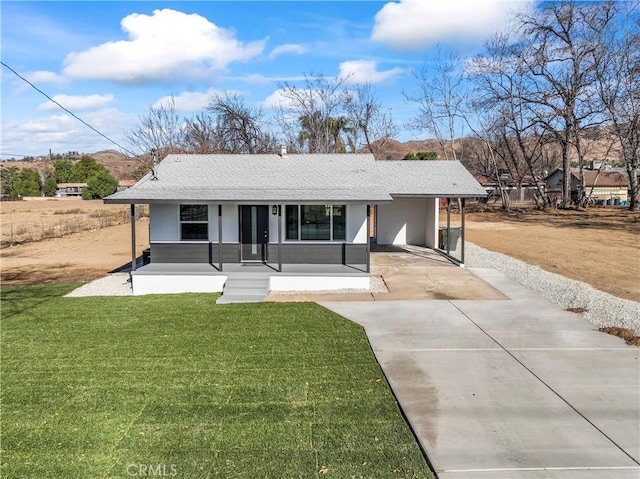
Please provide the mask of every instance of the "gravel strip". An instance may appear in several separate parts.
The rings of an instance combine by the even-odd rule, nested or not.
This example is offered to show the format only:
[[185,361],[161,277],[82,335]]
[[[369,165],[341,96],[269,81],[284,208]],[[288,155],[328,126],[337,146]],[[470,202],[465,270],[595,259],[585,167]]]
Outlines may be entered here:
[[584,318],[599,327],[612,326],[630,329],[640,336],[640,303],[620,298],[596,289],[586,283],[566,278],[560,275],[546,271],[537,266],[531,265],[505,255],[487,250],[470,243],[465,243],[465,263],[466,267],[491,268],[501,272],[511,279],[536,292],[546,299],[558,305],[564,309],[573,308],[585,308],[586,312],[579,314]]
[[322,294],[347,294],[370,293],[388,293],[389,291],[383,279],[379,276],[371,276],[370,281],[370,288],[364,289],[349,289],[327,290],[314,290],[310,291],[306,290],[298,291],[270,291],[269,294],[279,296],[307,295]]
[[64,297],[104,296],[132,296],[132,291],[129,274],[130,273],[113,273],[106,277],[101,278],[85,284],[69,293]]

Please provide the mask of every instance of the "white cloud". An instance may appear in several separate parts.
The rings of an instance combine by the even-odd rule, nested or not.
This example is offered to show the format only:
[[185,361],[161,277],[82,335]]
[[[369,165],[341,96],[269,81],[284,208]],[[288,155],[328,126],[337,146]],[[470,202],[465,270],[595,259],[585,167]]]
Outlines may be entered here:
[[342,62],[339,67],[340,70],[339,77],[345,79],[345,84],[353,84],[378,83],[404,73],[403,68],[394,68],[390,70],[382,71],[377,71],[377,65],[376,61],[358,60]]
[[25,76],[29,81],[37,85],[42,83],[63,84],[66,80],[61,76],[60,76],[54,72],[48,71],[36,71],[26,74]]
[[[113,101],[114,95],[110,94],[102,95],[97,94],[85,96],[73,96],[60,94],[52,97],[54,101],[58,102],[59,104],[72,111],[87,110],[95,109],[104,107]],[[59,109],[59,106],[50,101],[41,104],[38,108],[46,111]]]
[[376,15],[371,39],[397,49],[419,49],[446,40],[474,41],[486,39],[496,32],[504,29],[515,10],[529,7],[534,2],[529,0],[511,1],[495,0],[402,0],[398,3],[387,3]]
[[154,10],[152,16],[134,13],[124,18],[121,23],[123,31],[128,34],[129,39],[104,43],[82,52],[73,52],[66,56],[64,73],[70,77],[84,79],[103,79],[121,82],[140,83],[181,77],[202,78],[223,70],[232,62],[248,60],[263,52],[265,40],[245,44],[235,38],[233,31],[218,27],[207,19],[197,14],[188,14],[170,9]]
[[307,52],[308,48],[303,45],[297,44],[285,44],[277,47],[272,50],[268,57],[269,59],[273,59],[282,54],[303,54]]
[[286,110],[287,109],[292,106],[291,100],[284,96],[281,89],[276,90],[264,100],[261,104],[262,107],[266,109],[277,109],[282,108]]
[[[58,114],[49,116],[29,119],[21,122],[15,121],[2,123],[2,130],[3,146],[9,151],[16,151],[22,154],[33,155],[42,155],[47,154],[50,148],[53,152],[65,152],[70,150],[91,153],[105,149],[118,149],[118,147],[102,137],[69,115],[65,114]],[[128,146],[124,137],[124,131],[133,128],[136,123],[136,117],[112,108],[107,108],[83,115],[83,119],[99,131],[126,148]]]
[[208,105],[209,97],[217,90],[210,90],[206,92],[182,92],[181,94],[172,96],[165,96],[161,98],[153,104],[153,108],[159,108],[162,106],[168,105],[172,98],[175,100],[175,109],[179,112],[193,112],[202,110]]

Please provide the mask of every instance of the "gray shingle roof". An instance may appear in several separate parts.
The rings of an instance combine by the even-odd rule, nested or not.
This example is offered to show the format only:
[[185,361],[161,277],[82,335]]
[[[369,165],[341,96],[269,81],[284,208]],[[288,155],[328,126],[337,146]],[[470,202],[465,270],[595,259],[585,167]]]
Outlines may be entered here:
[[284,158],[274,154],[258,154],[254,155],[169,155],[156,167],[157,181],[148,175],[130,188],[107,197],[106,202],[119,203],[177,202],[184,201],[291,202],[312,201],[347,202],[382,202],[392,200],[391,195],[408,195],[441,196],[445,193],[451,196],[481,196],[486,193],[459,162],[438,161],[404,162],[377,162],[371,154],[315,154],[305,155],[291,154]]
[[376,168],[385,180],[388,192],[393,196],[457,197],[486,197],[486,191],[475,179],[467,169],[458,161],[447,161],[433,160],[431,161],[376,161]]

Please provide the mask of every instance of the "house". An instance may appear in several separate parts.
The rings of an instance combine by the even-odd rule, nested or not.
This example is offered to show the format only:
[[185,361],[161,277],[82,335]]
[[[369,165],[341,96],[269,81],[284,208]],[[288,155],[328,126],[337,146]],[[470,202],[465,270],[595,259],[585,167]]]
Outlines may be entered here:
[[418,244],[437,249],[440,198],[472,198],[484,196],[485,192],[459,161],[376,161],[371,154],[286,154],[284,148],[281,154],[227,155],[169,155],[150,173],[130,188],[105,198],[105,203],[149,204],[150,236],[150,263],[137,269],[132,257],[133,293],[199,291],[222,291],[227,279],[242,272],[266,272],[271,290],[362,288],[369,286],[371,208],[376,208],[375,237],[378,244]]
[[545,192],[545,182],[530,175],[525,175],[518,181],[512,177],[508,171],[500,170],[498,176],[490,174],[473,174],[474,177],[487,193],[487,201],[497,201],[501,199],[500,186],[506,191],[509,197],[512,202],[535,202],[534,197],[539,194],[538,185],[543,193]]
[[118,181],[117,192],[119,192],[125,190],[129,188],[135,184],[137,182],[134,180],[120,180]]
[[[576,203],[584,191],[584,195],[589,196],[596,202],[612,202],[609,204],[624,202],[628,201],[629,195],[628,196],[629,182],[628,177],[618,171],[608,170],[599,170],[584,169],[583,172],[585,184],[583,189],[580,179],[580,171],[572,168],[570,185],[572,201]],[[560,197],[562,193],[563,170],[558,168],[554,171],[546,178],[547,190],[547,194],[551,197]]]
[[58,183],[57,186],[55,196],[58,197],[82,197],[82,189],[88,185],[85,183]]

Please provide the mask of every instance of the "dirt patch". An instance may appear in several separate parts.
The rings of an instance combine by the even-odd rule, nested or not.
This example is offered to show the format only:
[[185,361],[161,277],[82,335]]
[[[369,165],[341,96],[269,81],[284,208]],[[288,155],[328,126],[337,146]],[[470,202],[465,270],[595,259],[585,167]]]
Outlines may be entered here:
[[[105,204],[100,200],[85,200],[74,198],[28,198],[22,201],[0,202],[0,219],[2,223],[0,238],[1,247],[12,246],[52,238],[57,238],[83,231],[98,229],[129,222],[129,205],[119,205]],[[138,208],[140,214],[147,210]]]
[[613,327],[603,327],[598,329],[599,331],[622,338],[628,345],[636,346],[640,346],[640,337],[637,336],[634,331],[625,328]]
[[[131,261],[130,223],[128,222],[117,225],[100,227],[100,223],[75,233],[10,246],[5,243],[0,249],[0,279],[2,287],[25,284],[50,284],[92,280],[101,277]],[[35,216],[45,222],[54,221],[61,216],[80,214],[86,215],[89,221],[95,220],[95,216],[90,218],[91,213],[105,211],[122,210],[123,205],[105,205],[101,202],[57,199],[59,200],[13,202],[0,204],[3,235],[7,226],[7,218],[17,221],[28,221]],[[148,220],[143,218],[136,223],[136,254],[141,255],[143,249],[148,247]],[[69,210],[73,213],[55,213]],[[78,207],[83,213],[75,212]]]
[[575,313],[580,314],[587,312],[588,312],[588,309],[580,307],[575,307],[573,308],[567,308],[566,311]]
[[[467,240],[489,250],[505,254],[563,276],[588,283],[598,289],[619,297],[640,302],[640,283],[638,277],[640,270],[640,212],[631,212],[625,209],[609,208],[590,208],[586,210],[557,210],[544,212],[533,209],[521,209],[507,213],[497,210],[471,212],[466,215],[466,236]],[[460,219],[456,213],[452,218],[459,225]]]

